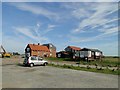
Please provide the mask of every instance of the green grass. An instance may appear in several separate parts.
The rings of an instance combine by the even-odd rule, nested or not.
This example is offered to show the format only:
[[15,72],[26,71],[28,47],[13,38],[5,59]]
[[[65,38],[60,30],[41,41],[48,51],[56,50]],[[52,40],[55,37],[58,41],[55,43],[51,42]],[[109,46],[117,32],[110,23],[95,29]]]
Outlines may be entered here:
[[118,58],[114,58],[112,57],[108,58],[104,57],[106,58],[102,58],[102,61],[96,60],[98,61],[92,61],[87,64],[92,64],[93,65],[97,64],[101,66],[105,66],[116,67],[119,65],[120,65],[120,61],[119,63]]
[[[102,58],[102,61],[97,60],[95,61],[91,61],[86,64],[90,64],[93,65],[98,64],[100,66],[108,66],[115,67],[116,65],[116,68],[119,64],[120,66],[120,61],[119,63],[118,58],[111,58],[113,57],[108,58],[104,57],[106,58]],[[81,61],[81,63],[84,63],[84,61]]]
[[79,67],[78,65],[78,67],[70,65],[65,65],[67,64],[62,65],[48,64],[50,66],[61,68],[65,68],[69,69],[80,70],[84,71],[95,72],[100,73],[109,74],[120,75],[120,70],[117,70],[113,71],[109,69],[99,69],[95,68],[83,67]]
[[116,67],[120,65],[120,61],[117,60],[120,58],[116,57],[106,57],[102,58],[102,61],[99,61],[99,60],[87,62],[80,59],[75,60],[68,58],[46,58],[47,60],[56,61],[62,62],[63,61],[70,61],[82,64],[89,65],[89,64],[92,65],[96,65],[94,64],[101,66],[106,66],[104,67],[108,66],[112,67]]
[[59,61],[75,61],[73,59],[69,58],[55,58],[51,57],[49,58],[45,58],[46,60]]
[[47,60],[58,61],[64,61],[64,58],[55,58],[51,57],[49,58],[44,58]]

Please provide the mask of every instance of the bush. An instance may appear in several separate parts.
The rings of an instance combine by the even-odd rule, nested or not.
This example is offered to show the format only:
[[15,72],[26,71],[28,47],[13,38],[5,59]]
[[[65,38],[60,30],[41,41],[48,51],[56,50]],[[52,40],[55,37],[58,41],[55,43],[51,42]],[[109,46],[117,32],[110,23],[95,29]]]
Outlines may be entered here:
[[118,56],[114,56],[113,58],[120,58]]
[[115,71],[115,69],[112,69],[112,71]]
[[90,69],[90,66],[88,64],[87,69]]
[[101,66],[100,68],[96,69],[99,70],[103,70]]
[[112,65],[108,65],[108,67],[112,67]]

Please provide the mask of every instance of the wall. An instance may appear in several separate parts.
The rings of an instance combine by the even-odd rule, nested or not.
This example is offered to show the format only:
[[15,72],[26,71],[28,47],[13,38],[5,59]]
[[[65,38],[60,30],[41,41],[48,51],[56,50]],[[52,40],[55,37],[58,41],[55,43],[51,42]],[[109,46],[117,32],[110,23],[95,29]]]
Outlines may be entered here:
[[80,57],[82,58],[87,57],[91,57],[91,51],[80,51]]
[[52,57],[56,57],[56,47],[52,44],[43,44],[43,46],[47,46],[50,51],[50,52],[49,56]]
[[50,52],[42,51],[32,51],[31,54],[32,56],[36,56],[45,57],[45,56],[49,57],[50,56]]

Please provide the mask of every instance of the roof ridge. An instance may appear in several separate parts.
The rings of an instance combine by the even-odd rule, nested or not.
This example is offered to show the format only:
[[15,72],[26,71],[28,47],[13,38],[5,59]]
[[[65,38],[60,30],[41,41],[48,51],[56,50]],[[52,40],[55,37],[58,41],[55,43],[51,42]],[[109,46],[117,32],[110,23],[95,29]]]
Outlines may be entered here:
[[33,44],[28,44],[32,50],[39,50],[50,51],[48,47],[46,46]]

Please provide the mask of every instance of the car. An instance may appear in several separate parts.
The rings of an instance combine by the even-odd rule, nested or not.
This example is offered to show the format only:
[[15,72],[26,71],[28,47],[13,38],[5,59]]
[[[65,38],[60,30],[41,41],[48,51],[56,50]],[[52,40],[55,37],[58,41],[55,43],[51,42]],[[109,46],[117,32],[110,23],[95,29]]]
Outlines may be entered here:
[[32,67],[36,65],[43,65],[45,66],[49,63],[47,61],[40,57],[34,56],[30,56],[25,58],[23,63],[25,66],[29,66]]

